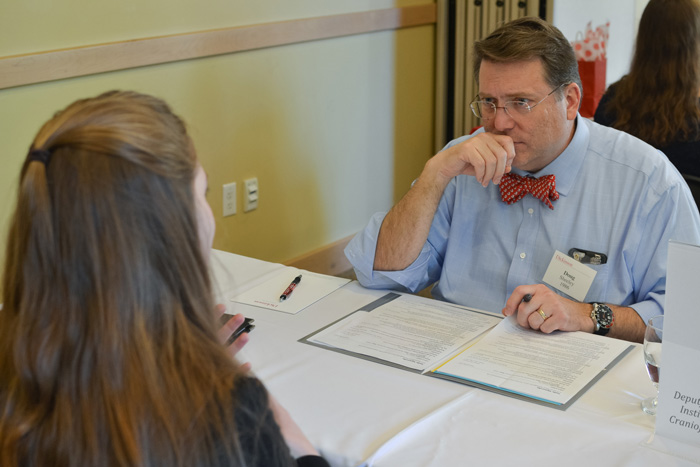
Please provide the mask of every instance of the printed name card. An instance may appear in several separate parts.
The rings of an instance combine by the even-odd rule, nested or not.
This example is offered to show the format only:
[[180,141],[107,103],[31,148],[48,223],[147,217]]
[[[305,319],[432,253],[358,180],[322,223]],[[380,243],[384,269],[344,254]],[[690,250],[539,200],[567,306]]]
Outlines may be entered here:
[[543,282],[579,301],[584,301],[590,287],[597,273],[594,269],[580,263],[564,253],[556,250],[543,278]]
[[[668,452],[700,463],[700,340],[697,335],[700,328],[700,304],[697,299],[697,293],[700,277],[700,246],[669,242],[665,312],[662,345],[662,359],[660,369],[658,405],[656,419],[656,436],[653,444],[663,444]],[[664,442],[665,438],[672,442]]]

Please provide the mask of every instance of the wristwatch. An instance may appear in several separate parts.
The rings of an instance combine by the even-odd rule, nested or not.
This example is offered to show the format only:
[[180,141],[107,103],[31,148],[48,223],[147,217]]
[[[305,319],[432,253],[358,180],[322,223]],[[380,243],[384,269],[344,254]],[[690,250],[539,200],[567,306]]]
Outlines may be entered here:
[[612,309],[606,305],[601,303],[592,303],[593,308],[590,316],[595,325],[595,329],[594,334],[605,336],[608,333],[614,322],[614,317]]

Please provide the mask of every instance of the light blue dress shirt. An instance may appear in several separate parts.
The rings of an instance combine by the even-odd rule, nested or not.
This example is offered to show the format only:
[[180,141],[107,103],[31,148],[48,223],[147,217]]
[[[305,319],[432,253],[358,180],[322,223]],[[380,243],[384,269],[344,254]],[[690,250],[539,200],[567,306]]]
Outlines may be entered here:
[[[502,203],[498,186],[491,184],[484,188],[472,176],[456,176],[446,188],[434,218],[427,241],[417,259],[403,271],[386,272],[373,270],[377,237],[385,212],[372,217],[368,226],[351,241],[345,251],[361,284],[371,288],[387,288],[416,292],[437,281],[431,292],[435,298],[499,314],[512,291],[519,285],[540,284],[556,250],[566,253],[573,248],[607,254],[607,264],[590,265],[597,273],[584,301],[595,301],[633,307],[644,320],[663,312],[666,277],[667,250],[669,239],[700,245],[700,216],[689,189],[678,172],[665,156],[649,145],[625,133],[599,125],[578,116],[574,137],[563,153],[534,176],[554,174],[560,198],[554,202],[554,211],[529,194],[513,205]],[[471,137],[466,136],[450,142],[449,147]],[[518,175],[527,174],[514,168]]]

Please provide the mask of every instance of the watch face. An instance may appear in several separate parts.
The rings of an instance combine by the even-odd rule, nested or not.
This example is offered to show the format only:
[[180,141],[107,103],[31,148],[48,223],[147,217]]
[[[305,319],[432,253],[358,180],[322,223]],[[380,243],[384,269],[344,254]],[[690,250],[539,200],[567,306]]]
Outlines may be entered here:
[[613,323],[613,314],[611,309],[607,305],[596,304],[595,309],[596,319],[598,323],[601,328],[610,328]]

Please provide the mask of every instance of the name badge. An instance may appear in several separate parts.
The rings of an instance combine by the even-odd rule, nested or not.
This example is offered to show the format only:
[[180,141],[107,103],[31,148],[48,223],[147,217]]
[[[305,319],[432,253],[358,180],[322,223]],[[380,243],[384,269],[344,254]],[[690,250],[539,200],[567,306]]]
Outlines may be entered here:
[[597,273],[597,271],[583,264],[576,261],[567,255],[556,250],[543,278],[543,282],[581,302],[584,300]]

